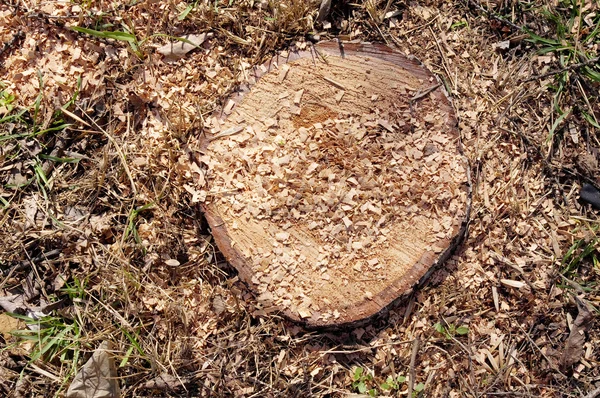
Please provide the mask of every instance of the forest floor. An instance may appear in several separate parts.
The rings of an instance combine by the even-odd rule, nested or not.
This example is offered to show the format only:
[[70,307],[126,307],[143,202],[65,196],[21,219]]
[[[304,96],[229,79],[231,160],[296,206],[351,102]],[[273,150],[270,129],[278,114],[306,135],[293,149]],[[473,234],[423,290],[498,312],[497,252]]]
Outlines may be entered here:
[[[600,4],[596,1],[359,1],[334,1],[324,23],[316,22],[320,1],[295,0],[76,2],[0,1],[0,269],[0,336],[0,394],[11,397],[63,396],[79,370],[103,341],[111,344],[122,396],[238,396],[242,397],[445,396],[595,397],[600,395],[600,330],[597,318],[600,301],[600,235],[597,211],[578,200],[583,183],[600,185],[599,101]],[[468,237],[462,246],[426,285],[369,326],[334,332],[307,331],[275,314],[264,315],[252,294],[218,252],[200,210],[201,192],[188,154],[208,118],[245,79],[245,71],[282,51],[310,49],[312,39],[336,39],[383,43],[418,58],[443,81],[457,111],[461,136],[473,178],[473,205]],[[193,51],[167,59],[159,47],[185,34],[205,35]]]

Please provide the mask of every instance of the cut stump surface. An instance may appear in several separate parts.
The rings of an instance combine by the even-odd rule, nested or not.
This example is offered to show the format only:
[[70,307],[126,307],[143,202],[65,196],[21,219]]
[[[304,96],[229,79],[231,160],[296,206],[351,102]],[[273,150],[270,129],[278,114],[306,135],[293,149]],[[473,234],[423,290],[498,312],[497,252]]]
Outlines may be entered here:
[[457,121],[451,104],[437,78],[417,61],[381,45],[326,42],[315,45],[315,51],[278,56],[268,63],[249,72],[249,91],[233,96],[207,124],[209,131],[202,139],[209,192],[203,208],[218,247],[255,293],[263,313],[278,312],[309,327],[329,327],[356,326],[380,313],[424,279],[433,267],[444,262],[465,235],[470,209],[470,181],[467,163],[461,152]]

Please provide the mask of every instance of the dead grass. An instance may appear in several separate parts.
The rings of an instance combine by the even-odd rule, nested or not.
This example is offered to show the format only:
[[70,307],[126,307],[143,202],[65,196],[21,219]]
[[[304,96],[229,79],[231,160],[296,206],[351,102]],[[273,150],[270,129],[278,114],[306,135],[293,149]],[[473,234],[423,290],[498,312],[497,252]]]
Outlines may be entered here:
[[[580,254],[598,239],[597,214],[576,202],[579,182],[598,178],[598,131],[575,117],[560,124],[563,140],[547,142],[548,133],[556,119],[552,103],[551,79],[522,81],[561,65],[535,54],[535,46],[519,38],[506,50],[495,50],[494,44],[521,35],[468,4],[428,1],[409,5],[397,2],[334,3],[332,27],[321,38],[338,35],[348,39],[384,41],[418,57],[444,80],[461,120],[461,131],[476,183],[470,236],[461,249],[426,285],[382,319],[365,328],[331,333],[306,332],[276,316],[260,316],[251,293],[241,284],[215,248],[193,195],[197,172],[190,164],[186,150],[203,128],[203,121],[245,77],[242,70],[289,46],[305,47],[304,35],[318,33],[311,28],[320,2],[282,1],[199,2],[183,21],[177,19],[188,3],[162,2],[114,6],[104,2],[69,3],[37,2],[0,5],[0,42],[9,44],[0,54],[5,92],[15,96],[12,111],[4,102],[0,118],[23,111],[22,117],[0,123],[0,255],[2,296],[17,294],[26,299],[17,311],[40,310],[53,303],[52,314],[81,330],[75,346],[61,347],[54,357],[29,363],[35,344],[12,345],[16,338],[5,335],[6,349],[0,353],[0,392],[15,397],[64,394],[73,364],[81,366],[102,340],[113,341],[123,396],[343,396],[357,392],[352,377],[357,366],[374,376],[364,383],[384,394],[380,386],[388,376],[411,375],[414,387],[423,382],[422,396],[582,396],[596,388],[600,379],[597,320],[587,332],[582,359],[571,366],[561,367],[566,341],[578,313],[574,294],[599,306],[597,245],[562,274],[569,249]],[[162,62],[152,50],[168,40],[162,36],[147,40],[138,57],[125,43],[79,35],[67,27],[74,24],[94,29],[130,29],[140,40],[158,32],[175,35],[212,31],[215,38],[173,65]],[[515,23],[549,35],[553,32],[531,2],[489,2],[494,11]],[[469,327],[466,335],[438,333],[435,324]],[[65,122],[72,124],[65,128],[42,132]],[[77,99],[63,111],[59,111],[76,93]],[[400,12],[386,19],[384,9]],[[565,102],[580,99],[574,91]],[[42,88],[36,71],[43,71]],[[408,393],[407,382],[399,390]]]

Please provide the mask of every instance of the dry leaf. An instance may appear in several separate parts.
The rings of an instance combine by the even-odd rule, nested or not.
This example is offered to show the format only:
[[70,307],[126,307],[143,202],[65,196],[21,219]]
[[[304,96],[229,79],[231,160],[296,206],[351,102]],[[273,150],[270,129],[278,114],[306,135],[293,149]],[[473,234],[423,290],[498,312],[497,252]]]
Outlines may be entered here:
[[105,340],[94,353],[87,363],[83,366],[75,377],[66,394],[66,398],[118,398],[120,395],[120,391],[114,359],[108,351],[111,349],[111,343]]
[[593,318],[592,314],[584,301],[575,295],[575,298],[578,309],[578,314],[574,322],[565,346],[565,350],[561,359],[561,367],[564,369],[568,369],[580,360],[584,351],[584,346],[586,339],[585,334],[591,325]]
[[18,330],[23,323],[17,319],[12,317],[7,314],[0,314],[0,334],[3,335],[6,340],[10,338],[10,332],[14,330]]
[[206,39],[211,37],[213,33],[204,33],[200,34],[191,34],[180,38],[188,41],[186,42],[178,40],[157,48],[157,52],[163,55],[166,62],[172,62],[176,61],[184,56],[189,52],[201,45]]

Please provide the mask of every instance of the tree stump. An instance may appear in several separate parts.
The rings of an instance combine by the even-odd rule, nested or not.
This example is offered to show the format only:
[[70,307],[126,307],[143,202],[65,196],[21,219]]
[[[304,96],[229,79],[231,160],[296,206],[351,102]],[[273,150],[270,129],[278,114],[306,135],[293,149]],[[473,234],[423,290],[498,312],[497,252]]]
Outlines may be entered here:
[[442,84],[422,64],[383,45],[323,42],[309,52],[280,55],[248,74],[249,86],[246,92],[236,94],[206,123],[210,131],[202,139],[207,171],[208,193],[203,209],[218,247],[255,294],[262,313],[277,312],[310,328],[358,326],[384,311],[426,277],[434,266],[442,264],[465,236],[470,209],[471,195],[469,169],[461,150],[456,116]]

